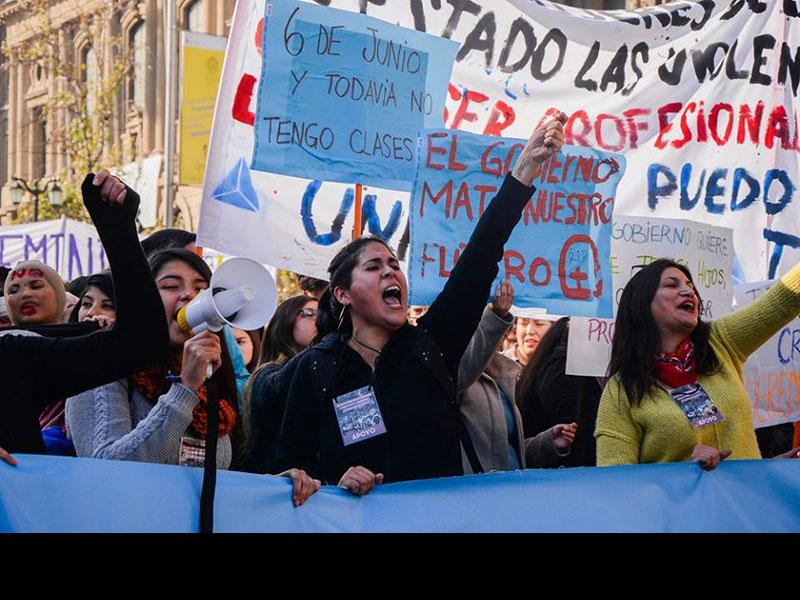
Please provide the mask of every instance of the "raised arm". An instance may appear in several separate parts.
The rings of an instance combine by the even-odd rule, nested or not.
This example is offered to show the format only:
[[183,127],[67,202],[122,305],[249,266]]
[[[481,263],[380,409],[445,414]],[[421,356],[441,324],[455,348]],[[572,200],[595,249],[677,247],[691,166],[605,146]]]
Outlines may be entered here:
[[18,376],[27,378],[36,389],[34,396],[40,405],[46,405],[54,399],[70,396],[124,377],[136,370],[164,360],[169,347],[167,326],[162,303],[137,236],[135,220],[139,203],[139,195],[104,170],[96,176],[88,174],[82,185],[84,203],[97,229],[111,268],[117,299],[117,320],[110,330],[72,338],[59,338],[7,336],[2,340],[4,357],[10,357]]
[[434,337],[453,374],[457,376],[459,362],[478,324],[492,284],[498,273],[498,262],[502,259],[504,246],[521,216],[523,209],[534,191],[532,183],[541,165],[557,152],[563,144],[563,125],[567,116],[560,112],[557,117],[543,123],[534,131],[520,155],[511,173],[507,175],[500,189],[478,222],[467,244],[442,291],[432,304],[429,311],[418,322]]
[[458,382],[458,389],[459,395],[475,382],[491,360],[503,338],[513,323],[513,319],[509,313],[513,299],[513,288],[508,281],[503,281],[498,288],[496,296],[492,303],[486,307],[477,328],[472,337],[459,365]]

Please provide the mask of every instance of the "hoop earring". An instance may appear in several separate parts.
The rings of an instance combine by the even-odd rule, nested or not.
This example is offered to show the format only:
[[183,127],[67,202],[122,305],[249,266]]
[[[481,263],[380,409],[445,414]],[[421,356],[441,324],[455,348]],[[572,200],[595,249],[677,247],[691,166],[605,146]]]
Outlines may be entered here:
[[341,329],[347,308],[347,305],[344,305],[340,314],[340,315],[337,327],[337,331]]

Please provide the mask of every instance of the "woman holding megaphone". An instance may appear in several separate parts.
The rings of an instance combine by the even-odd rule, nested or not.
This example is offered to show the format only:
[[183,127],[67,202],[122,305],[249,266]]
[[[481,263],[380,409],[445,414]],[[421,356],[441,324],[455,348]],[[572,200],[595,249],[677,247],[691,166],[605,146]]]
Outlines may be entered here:
[[[213,372],[209,380],[219,393],[220,403],[216,463],[219,468],[228,468],[237,462],[241,444],[241,421],[237,408],[233,367],[222,335],[206,330],[194,335],[180,311],[211,284],[211,271],[203,259],[189,250],[174,248],[158,252],[149,259],[150,270],[159,292],[166,315],[169,334],[169,362],[166,368],[161,364],[155,364],[124,379],[83,393],[67,400],[67,421],[78,456],[197,466],[204,464],[208,417],[208,372]],[[283,474],[295,480],[294,498],[297,505],[319,487],[301,471],[292,470]]]

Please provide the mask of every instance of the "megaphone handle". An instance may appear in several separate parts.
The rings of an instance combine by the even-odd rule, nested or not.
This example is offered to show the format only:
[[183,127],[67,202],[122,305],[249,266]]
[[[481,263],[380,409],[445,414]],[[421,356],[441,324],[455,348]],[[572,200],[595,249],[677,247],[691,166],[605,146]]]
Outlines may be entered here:
[[210,363],[207,367],[207,379],[209,379],[212,377],[214,370],[213,366]]

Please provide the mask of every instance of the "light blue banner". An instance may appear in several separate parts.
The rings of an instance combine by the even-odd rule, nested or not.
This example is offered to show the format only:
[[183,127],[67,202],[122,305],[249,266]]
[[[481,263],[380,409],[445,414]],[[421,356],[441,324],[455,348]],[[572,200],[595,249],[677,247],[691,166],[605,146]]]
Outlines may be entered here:
[[[505,247],[505,253],[494,289],[507,275],[515,290],[514,305],[523,308],[544,308],[552,314],[592,317],[611,317],[613,292],[609,257],[613,209],[616,188],[625,171],[625,157],[583,147],[565,145],[555,158],[544,165],[540,177],[533,182],[536,190]],[[410,305],[430,305],[444,285],[478,220],[501,186],[506,173],[511,170],[527,140],[495,137],[451,130],[422,131],[418,169],[410,203],[411,245],[409,265]]]
[[262,38],[263,62],[258,95],[252,168],[287,175],[339,182],[368,184],[379,187],[409,191],[414,178],[416,155],[416,132],[421,129],[441,126],[446,91],[458,46],[454,41],[400,27],[372,17],[304,2],[281,0],[266,4],[265,33]]
[[[518,471],[382,485],[361,499],[334,487],[325,487],[300,508],[291,506],[290,484],[285,478],[219,471],[214,523],[216,532],[800,532],[800,460],[724,461],[714,472],[704,472],[694,463],[617,467]],[[197,532],[202,471],[196,468],[61,457],[18,455],[18,468],[0,463],[0,532]]]

